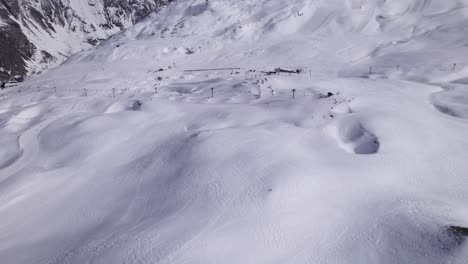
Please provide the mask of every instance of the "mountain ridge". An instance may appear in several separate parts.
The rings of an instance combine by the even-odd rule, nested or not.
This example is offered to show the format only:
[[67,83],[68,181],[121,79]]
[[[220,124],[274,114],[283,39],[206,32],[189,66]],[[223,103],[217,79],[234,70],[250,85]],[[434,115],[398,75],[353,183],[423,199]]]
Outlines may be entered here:
[[51,66],[58,65],[74,53],[84,50],[96,45],[116,33],[130,26],[168,2],[167,0],[134,0],[130,1],[112,0],[91,0],[87,1],[67,0],[54,1],[50,0],[42,0],[38,1],[26,0],[20,2],[15,0],[0,0],[0,7],[0,50],[0,69],[11,77],[21,78],[27,75],[33,75],[41,72]]

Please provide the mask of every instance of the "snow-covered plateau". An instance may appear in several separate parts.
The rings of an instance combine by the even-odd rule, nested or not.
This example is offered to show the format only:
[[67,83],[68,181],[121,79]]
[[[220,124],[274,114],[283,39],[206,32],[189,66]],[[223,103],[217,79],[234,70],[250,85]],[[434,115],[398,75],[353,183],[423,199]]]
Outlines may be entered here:
[[468,264],[468,244],[465,240],[468,224],[468,1],[461,0],[179,0],[90,50],[75,54],[62,65],[0,92],[0,263],[13,264],[91,263],[252,264],[268,263],[367,264]]

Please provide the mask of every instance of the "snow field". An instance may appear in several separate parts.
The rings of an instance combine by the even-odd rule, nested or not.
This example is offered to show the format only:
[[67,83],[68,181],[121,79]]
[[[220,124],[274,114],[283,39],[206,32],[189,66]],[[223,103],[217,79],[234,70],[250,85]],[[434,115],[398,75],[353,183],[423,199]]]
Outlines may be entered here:
[[[447,225],[468,226],[467,163],[466,58],[464,33],[466,28],[466,4],[462,1],[304,1],[220,1],[179,1],[92,50],[77,54],[64,64],[9,90],[1,91],[0,110],[0,258],[7,263],[367,263],[466,263],[468,248],[447,231]],[[278,67],[302,68],[302,74],[267,75],[260,73]],[[209,69],[234,67],[241,70],[192,72],[186,70]]]

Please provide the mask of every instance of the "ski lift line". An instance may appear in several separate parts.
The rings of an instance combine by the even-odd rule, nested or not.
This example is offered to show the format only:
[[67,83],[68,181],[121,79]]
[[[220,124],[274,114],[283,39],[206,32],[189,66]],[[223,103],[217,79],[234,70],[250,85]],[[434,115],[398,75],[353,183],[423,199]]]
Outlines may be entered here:
[[[30,94],[34,92],[46,92],[57,93],[58,91],[54,88],[48,87],[46,88],[38,86],[36,90],[32,91],[27,89],[26,90],[4,91],[3,88],[0,92],[0,100],[25,94]],[[406,67],[404,64],[389,64],[372,65],[372,74],[377,74],[384,73],[391,70],[399,71]],[[94,89],[86,88],[86,92],[90,95],[94,95],[104,93],[112,94],[113,96],[122,95],[128,92],[128,88],[124,89]],[[443,72],[451,72],[456,69],[460,69],[468,66],[468,63],[464,62],[456,62],[456,63],[438,66],[442,66],[434,69]],[[309,75],[312,77],[313,70],[308,66],[301,66],[299,67],[293,67],[281,68],[284,69],[301,69],[301,71],[293,74],[285,73],[292,77]],[[220,71],[237,70],[243,69],[232,67],[230,68],[195,69],[184,70],[184,72]],[[61,93],[71,92],[72,93],[83,92],[83,89],[60,89]],[[133,96],[137,94],[154,92],[153,89],[145,90],[147,89],[142,89],[133,91]],[[258,77],[266,73],[263,71],[256,69]],[[15,88],[19,84],[8,83],[11,84],[7,88]],[[366,70],[360,67],[356,67],[357,70]]]
[[194,69],[184,70],[184,72],[195,72],[212,71],[218,71],[235,70],[239,70],[242,68],[215,68],[211,69]]

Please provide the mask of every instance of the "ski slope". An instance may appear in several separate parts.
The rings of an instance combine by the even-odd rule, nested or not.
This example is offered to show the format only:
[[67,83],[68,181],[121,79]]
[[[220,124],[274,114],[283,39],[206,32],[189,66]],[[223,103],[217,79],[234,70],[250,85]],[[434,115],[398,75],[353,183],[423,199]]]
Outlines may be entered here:
[[[94,49],[76,54],[60,66],[0,93],[0,259],[2,263],[324,263],[332,264],[361,263],[393,264],[398,263],[468,263],[468,244],[448,231],[447,225],[468,226],[468,137],[468,38],[468,3],[460,0],[405,1],[303,0],[236,1],[232,0],[206,1],[177,1]],[[270,71],[278,67],[301,69],[301,74],[266,75],[261,71]],[[196,71],[221,68],[240,69]]]

